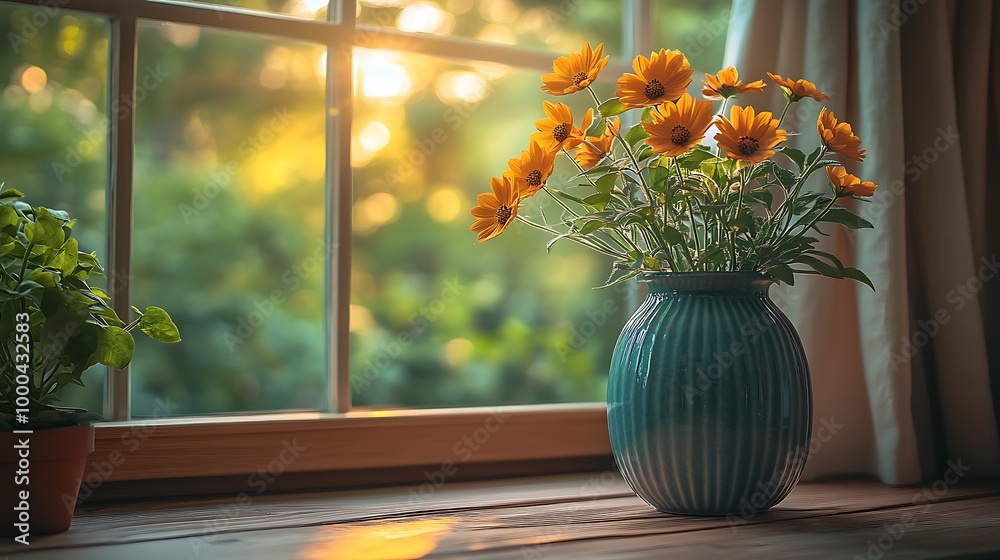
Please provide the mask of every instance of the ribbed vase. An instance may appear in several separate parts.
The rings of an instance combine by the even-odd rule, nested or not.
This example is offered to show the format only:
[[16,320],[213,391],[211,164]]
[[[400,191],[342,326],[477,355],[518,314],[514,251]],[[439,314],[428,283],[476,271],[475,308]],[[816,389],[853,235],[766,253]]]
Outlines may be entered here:
[[614,350],[608,385],[608,420],[613,454],[624,477],[638,496],[660,511],[679,514],[746,516],[768,509],[782,500],[795,485],[808,458],[812,419],[811,387],[806,356],[793,325],[767,295],[772,279],[758,273],[648,273],[639,279],[650,287],[648,296],[626,324]]

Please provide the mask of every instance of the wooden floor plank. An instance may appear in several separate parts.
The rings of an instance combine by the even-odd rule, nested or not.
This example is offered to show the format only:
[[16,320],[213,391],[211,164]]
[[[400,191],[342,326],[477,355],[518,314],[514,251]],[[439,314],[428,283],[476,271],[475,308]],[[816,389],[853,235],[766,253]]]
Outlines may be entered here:
[[852,481],[802,484],[772,511],[745,519],[674,516],[658,513],[631,494],[620,478],[606,473],[445,485],[421,500],[409,501],[410,489],[398,488],[349,492],[258,497],[247,507],[230,510],[231,519],[221,524],[212,522],[226,517],[219,505],[235,504],[234,499],[178,503],[122,504],[80,513],[69,533],[35,539],[28,553],[22,546],[0,548],[0,554],[14,552],[28,560],[202,558],[238,558],[245,560],[284,558],[314,559],[419,557],[464,558],[649,557],[656,550],[669,549],[672,557],[727,556],[773,558],[803,558],[803,550],[822,551],[814,557],[847,557],[867,555],[858,545],[885,535],[882,525],[911,512],[916,522],[884,558],[945,558],[959,545],[963,554],[1000,553],[1000,483],[956,485],[938,494],[918,488],[895,488],[871,482]]

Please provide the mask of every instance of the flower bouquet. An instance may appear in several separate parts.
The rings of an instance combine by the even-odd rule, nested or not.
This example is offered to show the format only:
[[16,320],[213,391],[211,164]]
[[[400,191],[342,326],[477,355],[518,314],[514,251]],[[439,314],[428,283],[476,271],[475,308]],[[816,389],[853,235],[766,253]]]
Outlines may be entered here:
[[[679,50],[663,50],[633,59],[633,71],[618,78],[615,98],[601,100],[592,87],[609,60],[600,43],[595,50],[587,43],[580,52],[554,60],[554,73],[542,75],[542,89],[554,97],[587,91],[595,104],[578,122],[565,103],[543,102],[545,118],[538,120],[527,150],[509,161],[507,170],[491,180],[491,192],[479,195],[471,229],[482,242],[497,236],[517,221],[554,235],[548,247],[561,240],[576,242],[615,260],[607,286],[650,272],[757,272],[791,285],[796,274],[815,274],[835,278],[850,278],[874,287],[865,274],[816,247],[825,224],[838,224],[855,230],[873,225],[841,204],[844,200],[871,197],[877,186],[850,173],[832,155],[858,163],[866,153],[850,124],[839,120],[833,112],[823,107],[817,121],[818,146],[809,155],[785,144],[790,133],[780,127],[790,106],[807,98],[822,102],[829,98],[810,81],[767,74],[784,95],[785,105],[777,119],[771,112],[733,103],[734,98],[764,91],[764,80],[745,83],[732,65],[703,79],[702,100],[686,93],[694,75],[688,60]],[[563,213],[555,219],[530,219],[518,212],[522,204],[541,193],[556,200]],[[557,186],[548,183],[558,156],[564,155],[579,169],[571,185]],[[807,179],[822,168],[830,182],[826,193],[804,189]],[[714,149],[702,143],[710,133],[717,144]]]

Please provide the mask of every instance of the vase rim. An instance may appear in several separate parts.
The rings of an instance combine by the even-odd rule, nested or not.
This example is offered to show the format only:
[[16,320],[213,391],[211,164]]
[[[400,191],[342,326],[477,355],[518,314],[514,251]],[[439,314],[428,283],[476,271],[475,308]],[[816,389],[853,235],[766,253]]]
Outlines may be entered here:
[[775,279],[767,274],[755,271],[719,271],[699,272],[649,272],[639,275],[639,281],[649,284],[651,292],[731,292],[735,291],[744,292],[748,291],[765,293],[771,284],[775,284]]

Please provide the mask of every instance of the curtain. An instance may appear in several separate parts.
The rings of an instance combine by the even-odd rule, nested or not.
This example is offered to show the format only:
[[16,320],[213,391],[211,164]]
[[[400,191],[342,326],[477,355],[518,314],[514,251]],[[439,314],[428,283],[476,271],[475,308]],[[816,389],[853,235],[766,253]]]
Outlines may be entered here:
[[[1000,475],[1000,444],[996,409],[1000,350],[996,320],[1000,289],[1000,259],[995,210],[999,158],[990,157],[1000,146],[997,123],[1000,112],[1000,6],[988,0],[735,0],[726,47],[726,65],[736,65],[743,80],[766,79],[765,71],[815,82],[832,99],[822,104],[806,98],[792,106],[781,127],[799,134],[788,141],[808,153],[817,145],[816,118],[823,105],[851,124],[868,152],[863,163],[846,162],[849,171],[880,186],[872,201],[851,207],[875,225],[874,230],[846,231],[828,228],[821,247],[866,272],[878,290],[856,283],[809,276],[771,292],[798,328],[809,358],[814,390],[814,434],[805,479],[867,473],[891,484],[910,484],[938,477],[950,469],[967,478],[981,478]],[[737,102],[780,111],[784,101],[778,88],[771,83],[763,95],[745,96]],[[821,189],[826,177],[816,177],[810,188]]]

